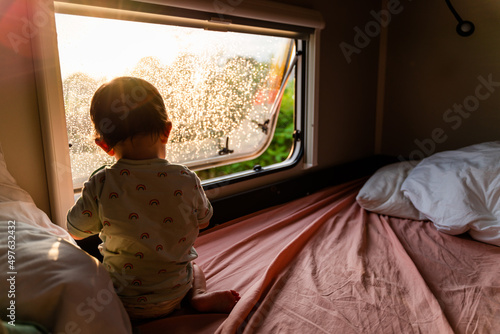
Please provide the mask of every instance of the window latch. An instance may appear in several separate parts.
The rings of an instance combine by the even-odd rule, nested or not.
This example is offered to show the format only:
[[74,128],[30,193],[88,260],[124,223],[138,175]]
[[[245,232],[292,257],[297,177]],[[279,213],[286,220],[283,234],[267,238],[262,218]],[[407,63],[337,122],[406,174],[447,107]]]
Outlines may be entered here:
[[220,150],[219,150],[218,154],[221,155],[225,155],[230,154],[234,152],[234,150],[230,150],[228,145],[229,141],[229,137],[226,138],[226,143],[225,147],[224,147]]
[[302,137],[302,133],[299,129],[295,130],[292,136],[293,137],[295,141],[301,141],[303,136]]

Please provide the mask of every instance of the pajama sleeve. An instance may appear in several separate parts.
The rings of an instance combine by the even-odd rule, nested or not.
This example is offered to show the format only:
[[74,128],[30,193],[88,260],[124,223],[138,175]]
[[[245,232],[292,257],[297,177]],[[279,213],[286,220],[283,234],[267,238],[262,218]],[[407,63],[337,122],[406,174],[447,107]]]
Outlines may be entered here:
[[196,190],[197,188],[196,199],[198,225],[202,225],[208,222],[213,214],[213,209],[210,202],[206,196],[204,190],[198,177],[194,173],[196,184]]
[[104,173],[97,173],[90,178],[84,185],[81,196],[69,211],[67,217],[67,223],[68,231],[74,236],[80,238],[86,238],[92,235],[98,234],[102,228],[102,224],[100,220],[98,201],[99,186],[100,184],[99,179],[102,179]]

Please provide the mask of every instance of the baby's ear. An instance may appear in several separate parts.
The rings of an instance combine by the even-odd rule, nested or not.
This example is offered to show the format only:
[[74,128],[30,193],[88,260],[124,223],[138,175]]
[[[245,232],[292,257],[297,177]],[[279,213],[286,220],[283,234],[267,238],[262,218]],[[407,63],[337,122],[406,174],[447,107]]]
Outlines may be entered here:
[[163,144],[166,144],[170,135],[170,134],[172,127],[172,123],[171,121],[167,121],[165,124],[165,130],[161,136],[161,140]]
[[110,149],[108,145],[103,139],[96,138],[95,141],[95,143],[109,155],[112,156],[114,156],[114,151],[111,147]]

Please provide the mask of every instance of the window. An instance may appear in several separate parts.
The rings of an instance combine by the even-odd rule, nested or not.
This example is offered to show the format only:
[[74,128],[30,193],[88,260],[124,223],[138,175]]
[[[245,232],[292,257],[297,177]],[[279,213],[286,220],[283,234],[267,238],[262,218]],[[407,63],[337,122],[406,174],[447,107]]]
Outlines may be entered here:
[[[289,38],[230,32],[208,31],[194,28],[56,13],[56,21],[66,117],[74,188],[78,190],[93,171],[104,164],[113,163],[112,159],[95,145],[93,139],[93,129],[89,115],[89,105],[94,92],[101,84],[118,76],[135,76],[145,79],[158,88],[164,99],[168,113],[174,125],[167,149],[167,159],[172,162],[184,164],[196,170],[201,170],[224,164],[245,161],[260,156],[272,140],[278,120],[280,104],[285,88],[288,88],[286,99],[294,96],[294,85],[286,85],[295,59],[295,40]],[[289,133],[281,131],[278,135],[290,137],[275,141],[287,146],[273,148],[279,152],[277,163],[284,161],[291,154],[294,120],[292,107],[292,115],[285,115],[288,124],[283,126]],[[238,166],[217,172],[199,173],[205,178],[238,170]]]
[[[64,226],[66,210],[72,205],[69,193],[79,189],[82,183],[93,170],[111,161],[99,152],[93,142],[93,130],[88,115],[88,105],[95,90],[100,84],[117,76],[130,75],[142,77],[156,86],[162,93],[175,128],[168,147],[168,160],[185,164],[209,181],[204,182],[205,187],[210,187],[222,180],[226,184],[276,172],[283,177],[292,171],[315,165],[317,112],[318,52],[319,31],[323,26],[321,15],[313,10],[262,0],[232,1],[221,7],[226,1],[129,0],[85,1],[85,5],[66,0],[54,1],[55,16],[37,31],[32,43],[52,214],[54,221]],[[31,20],[35,21],[41,11],[48,14],[46,0],[29,1]]]

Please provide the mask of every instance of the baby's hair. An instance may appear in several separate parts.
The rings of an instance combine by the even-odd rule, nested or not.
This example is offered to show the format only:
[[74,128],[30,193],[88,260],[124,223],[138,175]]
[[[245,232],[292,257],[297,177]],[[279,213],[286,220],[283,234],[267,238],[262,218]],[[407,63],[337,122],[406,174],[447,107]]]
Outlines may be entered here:
[[90,110],[91,119],[95,127],[96,133],[96,139],[103,140],[111,150],[118,143],[139,134],[149,134],[156,138],[166,132],[168,119],[163,99],[157,89],[151,84],[143,79],[132,77],[118,77],[99,87],[92,98]]

